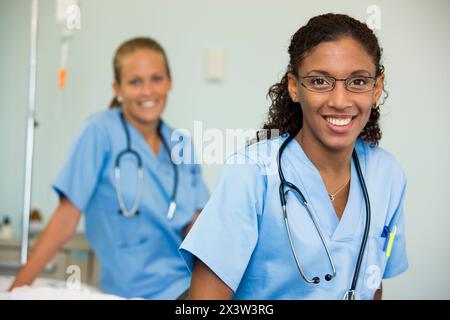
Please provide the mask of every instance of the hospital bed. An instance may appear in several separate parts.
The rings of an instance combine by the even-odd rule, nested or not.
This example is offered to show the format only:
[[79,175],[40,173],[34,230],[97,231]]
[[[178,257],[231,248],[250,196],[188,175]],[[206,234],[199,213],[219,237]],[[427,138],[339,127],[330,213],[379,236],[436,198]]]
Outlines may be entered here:
[[16,288],[9,292],[5,291],[8,289],[14,278],[13,276],[0,276],[0,300],[119,300],[124,299],[118,296],[103,293],[96,288],[83,284],[81,284],[79,288],[70,289],[65,281],[43,278],[39,278],[34,281],[33,285]]

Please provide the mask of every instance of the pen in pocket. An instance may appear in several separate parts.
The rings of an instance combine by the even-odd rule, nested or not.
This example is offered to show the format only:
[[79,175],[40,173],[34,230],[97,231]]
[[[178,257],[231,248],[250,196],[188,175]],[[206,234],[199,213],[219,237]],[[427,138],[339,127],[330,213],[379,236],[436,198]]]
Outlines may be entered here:
[[386,251],[386,255],[388,258],[391,254],[392,249],[394,241],[397,231],[397,226],[394,226],[393,230],[392,231],[389,235],[387,239],[387,246]]

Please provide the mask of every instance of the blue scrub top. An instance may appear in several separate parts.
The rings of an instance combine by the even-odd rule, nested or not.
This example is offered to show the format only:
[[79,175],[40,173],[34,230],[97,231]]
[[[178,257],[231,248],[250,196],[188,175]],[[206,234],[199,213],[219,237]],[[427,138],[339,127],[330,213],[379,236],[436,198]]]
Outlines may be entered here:
[[[337,276],[330,282],[324,281],[324,275],[332,271],[319,236],[306,210],[293,193],[287,194],[287,208],[292,237],[301,266],[308,277],[320,276],[320,284],[308,284],[301,278],[290,247],[280,202],[279,191],[280,181],[276,162],[278,150],[285,138],[285,136],[253,144],[229,158],[216,189],[190,232],[181,245],[180,252],[192,271],[196,256],[234,291],[234,299],[342,299],[346,291],[350,288],[363,235],[366,214],[363,195],[353,159],[351,165],[351,181],[349,196],[342,218],[338,219],[318,170],[308,158],[296,140],[291,141],[284,150],[281,163],[286,180],[295,184],[304,194],[323,233],[336,267]],[[405,175],[393,156],[379,147],[372,147],[358,139],[356,147],[371,202],[372,217],[369,237],[356,290],[356,299],[372,299],[382,279],[396,276],[408,268],[405,246],[403,205],[406,183]],[[382,234],[385,226],[392,230],[396,225],[398,229],[390,256],[384,250],[387,238]]]
[[[53,186],[57,193],[65,196],[80,210],[85,213],[85,227],[86,237],[101,263],[100,285],[104,292],[125,297],[140,297],[150,299],[175,299],[189,287],[190,274],[178,252],[178,248],[183,238],[182,231],[193,218],[196,211],[203,208],[209,196],[198,165],[182,163],[178,167],[179,176],[176,200],[177,206],[173,219],[168,221],[167,212],[174,184],[174,171],[167,151],[161,143],[159,154],[154,154],[136,128],[128,124],[131,140],[131,148],[139,153],[143,161],[144,177],[144,186],[138,215],[134,217],[124,217],[119,212],[119,203],[116,195],[114,175],[114,166],[117,155],[126,148],[126,137],[120,118],[120,109],[115,108],[97,113],[88,120],[77,139]],[[128,155],[121,158],[121,186],[126,208],[130,210],[136,198],[138,186],[136,159]],[[171,149],[175,147],[180,151],[178,156],[183,156],[183,152],[188,151],[193,155],[193,147],[188,137],[181,136],[180,140],[171,141],[172,129],[163,123],[161,127],[161,135]]]

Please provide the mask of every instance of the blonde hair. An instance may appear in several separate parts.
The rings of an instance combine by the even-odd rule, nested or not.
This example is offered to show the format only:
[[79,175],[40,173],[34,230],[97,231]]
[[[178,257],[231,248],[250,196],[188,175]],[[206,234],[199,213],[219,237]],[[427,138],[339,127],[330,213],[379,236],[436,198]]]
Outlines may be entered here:
[[[122,61],[124,57],[135,52],[136,51],[142,49],[146,49],[161,53],[164,59],[166,71],[169,78],[171,80],[171,75],[167,57],[165,52],[162,46],[156,41],[150,38],[144,37],[138,37],[129,40],[121,44],[116,51],[113,60],[114,81],[119,85],[121,81],[121,75]],[[110,103],[109,108],[121,107],[121,104],[115,96]]]

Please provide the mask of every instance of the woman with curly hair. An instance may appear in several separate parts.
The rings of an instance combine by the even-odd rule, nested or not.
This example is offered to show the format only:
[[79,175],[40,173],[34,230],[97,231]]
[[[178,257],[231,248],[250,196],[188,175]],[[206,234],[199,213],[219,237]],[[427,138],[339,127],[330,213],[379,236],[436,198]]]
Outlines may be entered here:
[[279,130],[279,137],[268,136],[230,157],[216,189],[193,228],[179,249],[192,272],[190,299],[209,299],[366,299],[381,298],[381,280],[395,276],[406,270],[408,265],[405,249],[403,206],[406,183],[406,178],[398,163],[391,154],[377,146],[381,136],[379,124],[379,103],[384,87],[384,69],[381,63],[381,50],[376,36],[366,25],[346,15],[327,14],[314,17],[293,35],[288,51],[290,59],[286,72],[281,81],[270,88],[268,95],[272,102],[264,129]]

